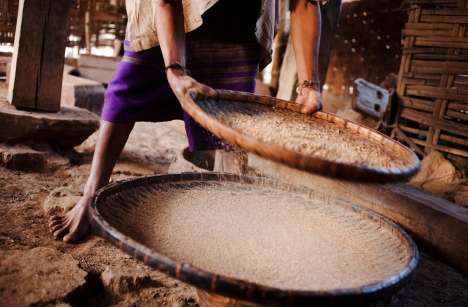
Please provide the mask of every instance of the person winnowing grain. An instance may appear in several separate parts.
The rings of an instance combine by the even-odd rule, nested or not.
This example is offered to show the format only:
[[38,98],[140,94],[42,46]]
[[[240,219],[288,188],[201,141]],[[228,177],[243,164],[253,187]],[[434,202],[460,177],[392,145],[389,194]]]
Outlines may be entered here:
[[[49,220],[49,228],[57,239],[62,239],[66,242],[75,242],[84,236],[89,230],[88,210],[97,190],[108,184],[112,171],[136,121],[160,122],[180,119],[184,119],[190,151],[223,149],[229,147],[197,124],[182,110],[177,98],[181,99],[190,92],[197,92],[206,95],[216,95],[214,88],[250,92],[254,92],[256,74],[270,62],[270,54],[276,26],[277,4],[275,0],[126,0],[128,19],[124,55],[113,80],[108,87],[101,117],[101,125],[90,174],[84,189],[83,196],[73,209],[64,215],[52,215]],[[300,90],[296,101],[303,105],[302,112],[313,113],[322,107],[318,71],[318,54],[320,34],[320,12],[318,0],[291,0],[291,35],[296,58]]]

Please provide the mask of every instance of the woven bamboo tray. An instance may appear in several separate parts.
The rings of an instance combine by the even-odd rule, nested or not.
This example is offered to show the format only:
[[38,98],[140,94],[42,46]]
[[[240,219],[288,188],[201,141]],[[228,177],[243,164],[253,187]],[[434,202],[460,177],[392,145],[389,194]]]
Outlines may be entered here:
[[[400,227],[380,216],[342,200],[333,198],[326,194],[306,188],[293,186],[266,179],[214,173],[186,173],[180,174],[144,177],[112,184],[99,191],[90,212],[93,229],[131,255],[158,270],[198,288],[201,306],[257,306],[254,304],[288,306],[384,306],[403,287],[417,265],[419,254],[413,241]],[[264,269],[268,272],[278,270],[274,275],[260,282],[262,274],[250,274]],[[333,233],[346,233],[350,238],[335,237]],[[291,272],[301,272],[294,276],[278,277]],[[343,255],[328,263],[334,255]],[[296,238],[293,245],[289,246],[290,239]],[[295,255],[302,252],[300,262]],[[303,217],[313,218],[315,222],[311,222]],[[329,255],[321,254],[325,250],[329,250]],[[273,258],[273,267],[267,266]],[[297,279],[297,284],[289,281]],[[211,267],[213,260],[216,267]]]
[[[215,135],[231,144],[236,145],[247,151],[252,152],[269,159],[300,169],[329,176],[356,181],[370,181],[374,182],[405,181],[419,169],[420,164],[419,160],[413,152],[401,144],[378,132],[328,113],[318,112],[311,116],[299,114],[300,106],[294,103],[270,97],[223,90],[218,90],[217,98],[209,98],[195,94],[181,102],[183,109],[200,124]],[[347,154],[344,148],[352,146],[345,138],[341,137],[341,141],[332,138],[333,134],[318,138],[299,137],[294,128],[287,131],[283,129],[272,130],[272,134],[278,131],[278,140],[262,140],[257,131],[261,130],[265,131],[275,126],[275,120],[271,119],[271,124],[256,130],[245,132],[235,127],[223,118],[228,118],[234,114],[242,114],[253,126],[262,115],[264,122],[281,114],[281,120],[303,126],[306,131],[314,132],[314,125],[321,124],[326,125],[338,131],[346,132],[354,138],[364,140],[369,148],[366,154],[374,154],[374,158],[380,158],[373,150],[379,148],[391,157],[390,162],[397,161],[392,165],[379,164],[371,165],[372,159],[365,160],[360,164],[337,160],[336,154],[306,154],[295,148],[288,147],[276,142],[281,138],[291,143],[312,148],[322,141],[321,146],[329,146],[321,140],[326,139],[329,145],[338,142],[343,146],[343,150],[338,149],[338,153],[345,158]]]

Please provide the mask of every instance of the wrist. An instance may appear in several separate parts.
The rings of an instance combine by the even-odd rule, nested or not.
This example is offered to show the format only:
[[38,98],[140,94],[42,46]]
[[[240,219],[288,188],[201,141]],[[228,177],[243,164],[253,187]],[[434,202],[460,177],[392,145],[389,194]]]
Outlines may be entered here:
[[188,73],[188,72],[184,66],[177,62],[175,62],[170,64],[165,67],[166,74],[170,73],[169,72],[175,75],[176,76],[180,76],[187,75]]
[[305,89],[311,89],[316,91],[321,92],[321,88],[320,81],[317,79],[311,79],[309,80],[303,80],[299,82],[299,84],[296,89],[297,94],[301,95],[304,88]]

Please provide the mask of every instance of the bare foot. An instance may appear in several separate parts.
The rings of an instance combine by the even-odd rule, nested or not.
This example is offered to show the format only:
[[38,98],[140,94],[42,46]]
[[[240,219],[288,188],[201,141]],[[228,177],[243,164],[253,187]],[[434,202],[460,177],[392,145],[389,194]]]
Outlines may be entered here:
[[89,197],[83,196],[73,209],[68,212],[64,215],[60,215],[56,214],[52,215],[49,219],[49,228],[52,233],[57,240],[62,240],[68,243],[76,242],[82,238],[87,234],[89,230],[88,211],[91,204],[93,200],[93,197]]

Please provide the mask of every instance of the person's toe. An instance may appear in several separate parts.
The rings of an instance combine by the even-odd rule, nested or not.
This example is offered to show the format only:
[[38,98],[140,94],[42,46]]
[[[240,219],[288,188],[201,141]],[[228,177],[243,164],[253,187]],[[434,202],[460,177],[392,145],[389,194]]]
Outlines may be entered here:
[[70,233],[68,234],[63,237],[63,241],[67,243],[72,243],[77,241],[78,240],[77,236],[73,235],[75,234]]
[[54,232],[53,234],[56,239],[61,239],[66,235],[69,230],[69,226],[68,225],[64,225],[64,226],[55,231]]
[[49,222],[51,222],[63,219],[65,217],[62,215],[51,215],[49,218]]
[[77,242],[80,238],[81,240],[82,234],[76,231],[72,231],[74,232],[70,232],[63,237],[63,241],[67,243],[72,243]]
[[52,228],[51,229],[58,225],[62,225],[64,223],[64,219],[59,219],[49,222],[48,226],[50,227],[48,228]]
[[67,227],[68,223],[64,222],[60,223],[59,223],[51,227],[50,228],[51,232],[54,233],[59,230],[63,228]]
[[63,237],[63,241],[69,243],[74,243],[80,240],[87,234],[89,229],[89,224],[85,221],[80,223],[80,224],[70,230],[68,234],[67,234]]

